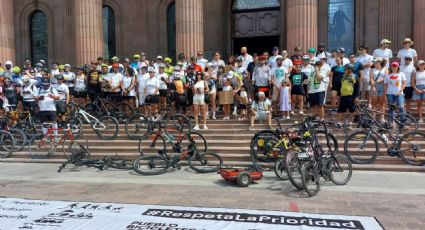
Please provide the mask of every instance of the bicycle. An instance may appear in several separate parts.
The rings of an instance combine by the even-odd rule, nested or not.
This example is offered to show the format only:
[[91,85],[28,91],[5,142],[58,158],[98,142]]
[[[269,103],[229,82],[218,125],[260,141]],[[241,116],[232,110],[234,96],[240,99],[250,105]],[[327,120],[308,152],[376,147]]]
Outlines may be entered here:
[[8,123],[11,128],[17,128],[21,130],[25,133],[26,133],[27,139],[31,138],[32,136],[36,134],[36,127],[35,120],[32,115],[30,111],[21,111],[13,109],[15,107],[9,107],[10,111],[6,114],[7,120],[8,118]]
[[130,117],[133,113],[134,109],[129,103],[125,102],[121,102],[115,103],[116,101],[114,98],[107,96],[106,99],[99,96],[96,96],[95,100],[91,103],[88,104],[84,107],[87,112],[96,116],[106,115],[107,116],[112,116],[118,120],[118,121],[122,121]]
[[[69,123],[66,129],[52,128],[53,123],[45,123],[43,124],[47,129],[46,134],[37,134],[32,137],[29,143],[28,149],[30,156],[34,159],[44,159],[55,154],[57,147],[61,144],[62,151],[68,158],[70,157],[65,150],[65,143],[67,139],[71,141],[68,145],[68,149],[72,149],[72,142],[74,140],[73,129]],[[55,132],[63,132],[60,138],[55,135]]]
[[[153,117],[147,119],[147,133],[141,137],[139,141],[138,148],[139,152],[142,156],[147,153],[152,153],[162,152],[166,151],[166,143],[170,144],[174,152],[180,153],[184,150],[188,150],[191,144],[196,144],[192,146],[196,151],[207,152],[207,143],[203,135],[197,132],[183,132],[181,128],[177,130],[174,130],[166,127],[166,123],[162,119],[163,116],[154,121]],[[177,136],[173,136],[170,132],[178,132]]]
[[194,143],[192,143],[188,150],[173,156],[169,156],[166,151],[159,151],[159,156],[155,155],[142,156],[135,160],[133,164],[133,169],[138,173],[144,175],[158,175],[167,172],[169,167],[176,168],[180,171],[181,167],[180,161],[187,159],[189,167],[193,170],[199,173],[204,173],[217,172],[219,168],[221,168],[223,161],[219,155],[215,153],[203,153],[197,152],[195,148],[193,148]]
[[74,113],[70,118],[67,123],[71,125],[71,127],[75,128],[76,138],[82,137],[82,123],[81,119],[82,119],[91,126],[92,130],[96,133],[98,137],[104,140],[111,140],[115,138],[118,134],[119,129],[118,122],[114,117],[110,116],[103,116],[99,119],[98,119],[81,108],[82,107],[72,101],[70,104],[76,107],[76,111]]
[[111,168],[125,170],[132,170],[133,168],[133,160],[131,160],[120,158],[117,155],[113,156],[109,156],[104,159],[105,165],[104,169],[108,169],[109,167]]
[[60,165],[58,170],[57,172],[59,173],[65,168],[67,164],[72,164],[77,167],[85,166],[90,167],[94,167],[102,171],[105,169],[105,161],[101,160],[95,160],[91,159],[90,153],[88,152],[86,148],[79,143],[77,142],[72,142],[69,144],[79,149],[72,148],[71,154],[69,158],[65,162]]
[[13,120],[11,118],[12,114],[14,116],[18,115],[18,113],[15,109],[14,111],[15,105],[8,105],[9,108],[12,109],[8,116],[6,114],[6,118],[0,118],[0,119],[4,120],[1,123],[0,130],[3,130],[9,132],[14,138],[15,143],[13,151],[19,151],[23,149],[27,142],[27,135],[25,132],[18,128],[11,127],[10,123],[11,124],[13,124]]
[[[325,151],[319,142],[315,131],[318,126],[323,126],[326,133],[328,131],[327,126],[335,124],[333,122],[319,121],[313,124],[311,128],[312,132],[310,143],[307,153],[307,157],[303,156],[300,160],[302,162],[297,169],[301,175],[302,187],[309,196],[315,196],[320,190],[320,177],[324,178],[326,181],[330,180],[336,185],[345,185],[351,179],[352,173],[352,166],[350,161],[345,156],[337,155],[337,152],[333,150],[330,141],[329,136],[326,136],[327,150]],[[342,179],[337,178],[338,175],[342,175]],[[347,176],[343,174],[347,172]]]
[[408,164],[415,166],[425,165],[425,148],[421,147],[420,144],[425,141],[425,133],[417,131],[413,131],[402,134],[398,131],[394,136],[390,131],[391,129],[382,125],[369,115],[361,119],[367,119],[366,124],[368,126],[349,135],[346,139],[344,145],[344,152],[351,162],[359,164],[369,164],[375,161],[379,152],[379,148],[378,139],[384,144],[387,149],[387,154],[392,157],[398,157]]
[[[167,109],[162,115],[162,119],[166,125],[167,129],[171,130],[172,129],[176,130],[180,132],[184,131],[185,132],[190,132],[192,127],[191,128],[191,123],[190,118],[182,114],[177,114],[173,111],[172,106],[172,101],[170,97],[167,97]],[[143,135],[147,133],[148,127],[148,118],[142,114],[136,113],[129,117],[126,121],[125,125],[125,129],[127,136],[131,139],[135,140],[139,140]]]

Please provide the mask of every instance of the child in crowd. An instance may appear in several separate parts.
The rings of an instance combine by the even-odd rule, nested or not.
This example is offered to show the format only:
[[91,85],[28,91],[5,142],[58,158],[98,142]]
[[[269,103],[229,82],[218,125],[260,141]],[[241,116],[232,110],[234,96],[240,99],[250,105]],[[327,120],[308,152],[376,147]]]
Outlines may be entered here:
[[[223,120],[230,120],[230,112],[231,104],[223,104],[224,116]],[[223,92],[225,92],[232,91],[233,89],[229,80],[230,79],[224,78],[223,81],[224,85],[223,88]]]
[[286,119],[290,119],[291,103],[291,85],[289,79],[284,79],[286,80],[282,81],[282,84],[280,88],[280,93],[279,97],[280,105],[280,111],[282,111],[282,119],[285,119],[285,115],[286,115]]
[[241,86],[239,93],[240,100],[239,100],[241,112],[239,119],[240,120],[245,120],[247,117],[247,111],[248,95],[245,86]]

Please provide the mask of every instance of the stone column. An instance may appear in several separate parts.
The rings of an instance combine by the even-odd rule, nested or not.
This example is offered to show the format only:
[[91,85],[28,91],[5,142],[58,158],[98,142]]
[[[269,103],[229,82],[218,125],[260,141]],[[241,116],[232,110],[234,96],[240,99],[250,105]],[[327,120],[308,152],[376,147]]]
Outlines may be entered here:
[[399,33],[399,0],[379,0],[379,29],[379,41],[385,38],[391,41],[390,49],[392,49],[394,55],[396,55],[401,46],[400,42],[402,38],[399,38],[400,34]]
[[77,65],[88,63],[92,60],[96,60],[98,56],[103,56],[104,51],[103,46],[103,39],[102,16],[102,0],[75,0],[75,27],[76,57],[76,61]]
[[0,7],[1,11],[0,20],[0,61],[4,65],[5,60],[11,60],[15,65],[15,42],[14,19],[13,0],[0,0]]
[[413,32],[413,37],[415,44],[414,46],[418,54],[418,60],[421,59],[425,58],[425,39],[424,41],[425,35],[425,1],[421,0],[414,0],[414,11]]
[[305,54],[310,47],[317,48],[318,34],[317,35],[318,28],[318,16],[317,18],[318,10],[318,0],[287,0],[287,50],[292,55],[294,47],[299,46],[303,47],[302,48]]
[[203,24],[203,0],[175,0],[176,8],[176,45],[177,55],[182,52],[185,54],[187,59],[191,56],[196,55],[197,51],[204,49]]

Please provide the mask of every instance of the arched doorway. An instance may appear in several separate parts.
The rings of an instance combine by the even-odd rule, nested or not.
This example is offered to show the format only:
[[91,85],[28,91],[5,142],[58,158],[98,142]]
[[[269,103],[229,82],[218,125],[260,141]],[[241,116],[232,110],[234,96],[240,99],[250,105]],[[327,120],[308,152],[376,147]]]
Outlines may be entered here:
[[33,62],[37,62],[41,60],[48,62],[48,20],[46,15],[43,11],[37,10],[32,15],[30,19],[31,42],[31,58]]
[[103,20],[103,28],[104,50],[104,58],[109,59],[116,55],[116,40],[115,19],[115,13],[113,9],[111,7],[107,6],[103,6],[103,10],[102,14]]
[[279,45],[280,25],[281,21],[280,0],[234,0],[232,7],[232,17],[233,21],[232,26],[232,36],[233,44],[232,49],[234,53],[239,53],[240,47],[244,46],[248,47],[250,53],[268,51],[270,52],[271,48]]
[[167,48],[168,56],[173,58],[174,61],[176,57],[176,11],[175,2],[174,2],[169,5],[169,6],[167,10]]

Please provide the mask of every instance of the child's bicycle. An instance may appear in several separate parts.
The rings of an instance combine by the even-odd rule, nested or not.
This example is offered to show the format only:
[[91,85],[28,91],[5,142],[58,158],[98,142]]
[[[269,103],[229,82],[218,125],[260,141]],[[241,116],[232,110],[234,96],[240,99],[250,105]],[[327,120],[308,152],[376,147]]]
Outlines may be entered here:
[[[55,154],[58,146],[61,146],[62,151],[69,159],[70,155],[65,151],[65,144],[66,140],[70,140],[68,147],[72,150],[72,145],[74,138],[73,130],[75,130],[69,123],[66,129],[62,129],[52,128],[53,123],[45,123],[43,124],[47,129],[47,134],[37,134],[32,137],[29,143],[29,153],[32,158],[37,159],[44,159]],[[64,133],[60,137],[54,134],[55,132],[60,133]]]

